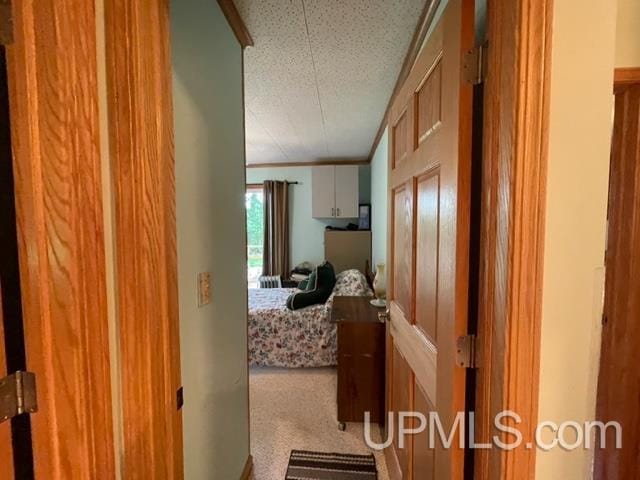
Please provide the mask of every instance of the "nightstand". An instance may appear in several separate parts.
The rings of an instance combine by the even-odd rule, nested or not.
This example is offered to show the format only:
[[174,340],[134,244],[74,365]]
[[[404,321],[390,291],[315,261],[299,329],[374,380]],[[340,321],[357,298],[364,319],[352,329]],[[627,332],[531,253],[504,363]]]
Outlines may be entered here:
[[337,323],[338,335],[338,388],[337,397],[339,426],[343,430],[346,422],[364,422],[364,412],[371,412],[371,421],[383,424],[385,404],[385,344],[386,326],[378,317],[378,313],[385,311],[370,305],[370,297],[355,297],[337,296],[333,298],[332,321]]

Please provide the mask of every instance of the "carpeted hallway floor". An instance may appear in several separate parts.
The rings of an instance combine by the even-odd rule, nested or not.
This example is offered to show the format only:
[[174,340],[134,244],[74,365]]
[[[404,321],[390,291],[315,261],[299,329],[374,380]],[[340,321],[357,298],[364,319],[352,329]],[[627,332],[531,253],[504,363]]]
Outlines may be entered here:
[[[336,388],[337,379],[336,370],[332,368],[310,369],[292,369],[252,368],[250,375],[251,434],[251,450],[254,462],[254,480],[280,480],[284,479],[291,449],[358,454],[366,454],[370,452],[364,441],[363,424],[348,424],[346,432],[340,432],[337,425]],[[380,480],[389,480],[382,452],[375,452]],[[376,426],[374,433],[374,439],[379,442],[379,432]]]

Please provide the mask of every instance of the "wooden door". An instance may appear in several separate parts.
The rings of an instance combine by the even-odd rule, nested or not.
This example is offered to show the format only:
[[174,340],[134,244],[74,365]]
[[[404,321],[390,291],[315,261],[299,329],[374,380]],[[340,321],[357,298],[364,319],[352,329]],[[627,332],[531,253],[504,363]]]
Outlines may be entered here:
[[640,331],[637,326],[640,315],[640,84],[617,86],[615,94],[615,115],[612,148],[610,178],[608,238],[606,256],[606,284],[597,409],[597,418],[603,422],[616,421],[622,425],[622,449],[615,449],[615,436],[613,430],[608,430],[606,449],[596,449],[595,478],[600,480],[640,478],[640,458],[637,453],[640,442],[640,416],[638,412],[638,399],[640,395],[640,370],[638,366],[638,351],[640,344]]
[[[393,103],[390,114],[389,207],[390,312],[388,366],[388,409],[396,414],[401,411],[416,411],[428,416],[430,412],[437,413],[446,431],[453,425],[456,414],[465,410],[465,370],[456,366],[456,338],[467,333],[470,208],[472,87],[463,81],[461,61],[464,53],[473,46],[474,1],[452,0],[446,8]],[[439,479],[461,479],[463,475],[464,449],[458,447],[458,434],[451,449],[444,449],[439,441],[433,449],[429,448],[426,431],[405,440],[405,448],[399,448],[398,436],[387,453],[395,477],[418,480]]]
[[335,217],[335,166],[318,166],[312,168],[312,214],[313,218],[328,218]]
[[[20,419],[31,423],[35,479],[111,479],[115,477],[105,263],[98,97],[95,1],[24,0],[12,3],[14,40],[6,49],[7,55],[13,165],[19,271],[12,282],[3,281],[5,314],[9,300],[20,306],[26,346],[26,368],[37,376],[38,412]],[[18,282],[21,294],[7,294]],[[16,478],[31,478],[16,471]],[[26,447],[20,447],[14,454],[21,455]],[[7,328],[4,335],[11,338],[12,334]]]
[[359,182],[358,171],[359,167],[356,165],[349,165],[347,166],[335,166],[335,193],[336,217],[347,218],[357,218],[359,215],[358,209],[359,193]]

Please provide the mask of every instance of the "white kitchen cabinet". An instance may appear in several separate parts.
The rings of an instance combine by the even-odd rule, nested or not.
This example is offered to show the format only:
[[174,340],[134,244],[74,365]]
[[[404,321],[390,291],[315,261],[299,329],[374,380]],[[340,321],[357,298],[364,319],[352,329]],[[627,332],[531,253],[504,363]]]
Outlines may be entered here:
[[318,166],[312,168],[312,216],[315,218],[330,218],[335,217],[335,170],[334,166]]
[[312,169],[312,214],[314,218],[358,218],[359,184],[358,165],[347,165],[343,166],[317,166]]
[[358,218],[359,214],[359,175],[358,171],[359,167],[356,165],[351,165],[347,166],[335,166],[335,195],[336,217],[341,218]]

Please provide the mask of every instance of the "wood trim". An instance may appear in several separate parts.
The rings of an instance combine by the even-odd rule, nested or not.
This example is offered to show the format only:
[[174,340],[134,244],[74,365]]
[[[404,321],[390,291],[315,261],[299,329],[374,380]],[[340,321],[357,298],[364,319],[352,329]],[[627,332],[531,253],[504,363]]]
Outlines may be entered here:
[[614,85],[636,84],[640,83],[640,66],[635,68],[616,68],[614,72]]
[[358,165],[367,165],[371,162],[367,159],[360,160],[347,160],[343,161],[329,160],[321,160],[305,162],[280,162],[247,164],[245,168],[263,168],[286,167],[301,167],[324,166],[335,166]]
[[241,475],[240,480],[250,480],[254,477],[252,477],[253,471],[253,459],[251,455],[249,455],[246,461],[243,471]]
[[242,18],[233,0],[218,0],[218,3],[230,26],[240,44],[244,48],[254,46],[254,42],[247,27]]
[[181,384],[178,309],[175,173],[174,152],[169,0],[147,0],[140,2],[125,0],[105,0],[105,21],[110,149],[112,165],[116,262],[117,310],[120,331],[123,431],[122,478],[164,478],[176,480],[183,478],[182,416],[176,405],[176,393]]
[[261,183],[247,183],[246,186],[246,190],[262,190],[263,188],[263,184]]
[[478,441],[485,442],[498,432],[492,431],[493,420],[498,412],[505,410],[517,412],[522,418],[523,446],[510,451],[496,449],[476,451],[476,479],[534,479],[536,448],[526,449],[526,442],[533,441],[538,410],[542,280],[550,81],[552,14],[552,0],[523,3],[509,0],[499,0],[490,4],[488,12],[488,35],[490,42],[485,96],[482,229],[481,244],[482,249],[479,336],[480,363],[476,404]]
[[427,0],[424,8],[419,19],[410,44],[397,79],[390,97],[384,114],[374,140],[367,162],[370,163],[381,139],[388,122],[389,111],[395,99],[397,93],[405,82],[417,58],[428,31],[434,19],[435,13],[442,0]]
[[108,327],[99,130],[95,0],[61,2],[57,0],[13,1],[14,44],[7,46],[21,285],[28,369],[37,374],[39,411],[31,417],[36,478],[115,478],[114,443],[111,404]]
[[402,480],[402,470],[394,447],[392,445],[384,450],[384,456],[390,480]]

